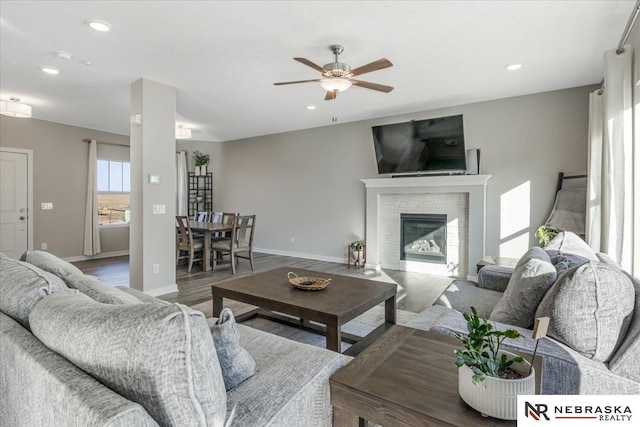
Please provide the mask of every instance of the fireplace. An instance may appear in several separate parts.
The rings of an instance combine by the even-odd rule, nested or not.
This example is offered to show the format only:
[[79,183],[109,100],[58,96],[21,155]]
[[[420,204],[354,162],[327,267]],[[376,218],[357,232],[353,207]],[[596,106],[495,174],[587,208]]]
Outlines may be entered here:
[[400,239],[400,259],[430,263],[447,264],[446,248],[447,249],[447,214],[401,214]]

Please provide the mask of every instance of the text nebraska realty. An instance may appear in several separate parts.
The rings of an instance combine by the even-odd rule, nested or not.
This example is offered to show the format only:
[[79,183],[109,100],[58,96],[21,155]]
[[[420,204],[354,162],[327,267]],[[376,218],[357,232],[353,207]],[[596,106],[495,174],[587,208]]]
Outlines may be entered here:
[[[630,422],[633,415],[630,406],[618,405],[606,405],[602,406],[598,405],[594,406],[588,405],[573,405],[557,406],[553,405],[553,412],[556,419],[569,418],[575,419],[578,418],[586,418],[597,419],[600,421],[621,421]],[[549,408],[544,404],[538,404],[535,412],[548,419],[545,415]]]

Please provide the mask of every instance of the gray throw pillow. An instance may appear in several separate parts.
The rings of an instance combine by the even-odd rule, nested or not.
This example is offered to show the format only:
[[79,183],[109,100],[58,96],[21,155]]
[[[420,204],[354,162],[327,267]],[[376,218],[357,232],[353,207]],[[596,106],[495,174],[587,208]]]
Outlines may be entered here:
[[82,271],[70,263],[61,259],[58,257],[48,252],[35,250],[37,251],[27,251],[22,255],[21,260],[36,266],[41,269],[62,278],[63,277],[69,274],[83,274]]
[[498,302],[489,316],[490,320],[526,328],[530,328],[533,324],[536,310],[540,302],[557,277],[556,269],[551,263],[549,257],[545,251],[538,247],[533,247],[527,251],[517,264],[502,297]]
[[587,243],[574,233],[565,231],[564,231],[557,234],[544,249],[548,251],[557,251],[561,254],[570,254],[577,255],[592,261],[599,261],[595,253]]
[[254,360],[245,348],[240,346],[239,341],[239,332],[232,311],[228,308],[224,308],[215,324],[210,326],[210,328],[224,380],[226,391],[231,390],[254,374],[256,365]]
[[616,268],[594,261],[590,262],[574,268],[563,274],[546,294],[536,313],[536,317],[550,317],[549,335],[587,357],[600,362],[607,362],[625,337],[629,326],[634,308],[634,288],[627,276]]
[[55,291],[68,288],[61,279],[30,264],[5,257],[0,257],[0,310],[29,330],[29,315],[38,301]]
[[620,268],[622,267],[606,254],[602,253],[597,253],[598,258],[604,263],[623,272],[631,281],[634,287],[635,293],[635,309],[626,336],[620,346],[612,357],[609,363],[609,369],[615,373],[640,383],[640,280],[639,280]]
[[84,294],[67,292],[57,292],[42,299],[31,312],[30,318],[33,334],[47,346],[119,394],[139,404],[162,426],[223,426],[226,414],[226,392],[211,334],[203,314],[180,304],[157,304],[113,305],[96,302]]
[[82,293],[99,302],[107,304],[117,304],[121,305],[134,304],[141,304],[142,302],[132,295],[128,294],[113,286],[107,284],[95,277],[82,274],[70,274],[62,278],[69,288],[76,289]]

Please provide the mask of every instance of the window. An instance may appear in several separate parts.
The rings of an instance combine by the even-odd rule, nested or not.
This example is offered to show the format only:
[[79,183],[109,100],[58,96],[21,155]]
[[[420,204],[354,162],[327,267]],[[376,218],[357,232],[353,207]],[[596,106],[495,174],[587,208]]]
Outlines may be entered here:
[[117,161],[105,160],[97,160],[98,219],[99,225],[122,224],[129,224],[130,220],[130,163]]

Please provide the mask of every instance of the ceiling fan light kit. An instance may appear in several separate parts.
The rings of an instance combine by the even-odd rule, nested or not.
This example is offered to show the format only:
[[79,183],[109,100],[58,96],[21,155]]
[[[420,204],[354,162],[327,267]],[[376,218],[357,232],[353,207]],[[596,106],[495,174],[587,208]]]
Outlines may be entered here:
[[10,100],[0,100],[0,114],[11,117],[20,118],[32,118],[32,107],[26,104],[20,103],[20,98],[11,97]]
[[393,91],[393,87],[353,79],[353,77],[359,75],[394,66],[386,57],[355,69],[352,69],[348,64],[339,62],[339,56],[344,50],[343,46],[339,45],[333,45],[329,47],[334,56],[334,62],[326,64],[322,67],[305,58],[292,58],[295,60],[320,72],[324,78],[318,79],[305,80],[274,83],[274,85],[283,85],[313,82],[320,82],[321,87],[327,92],[324,100],[331,100],[335,99],[337,93],[348,89],[353,85],[386,93]]

